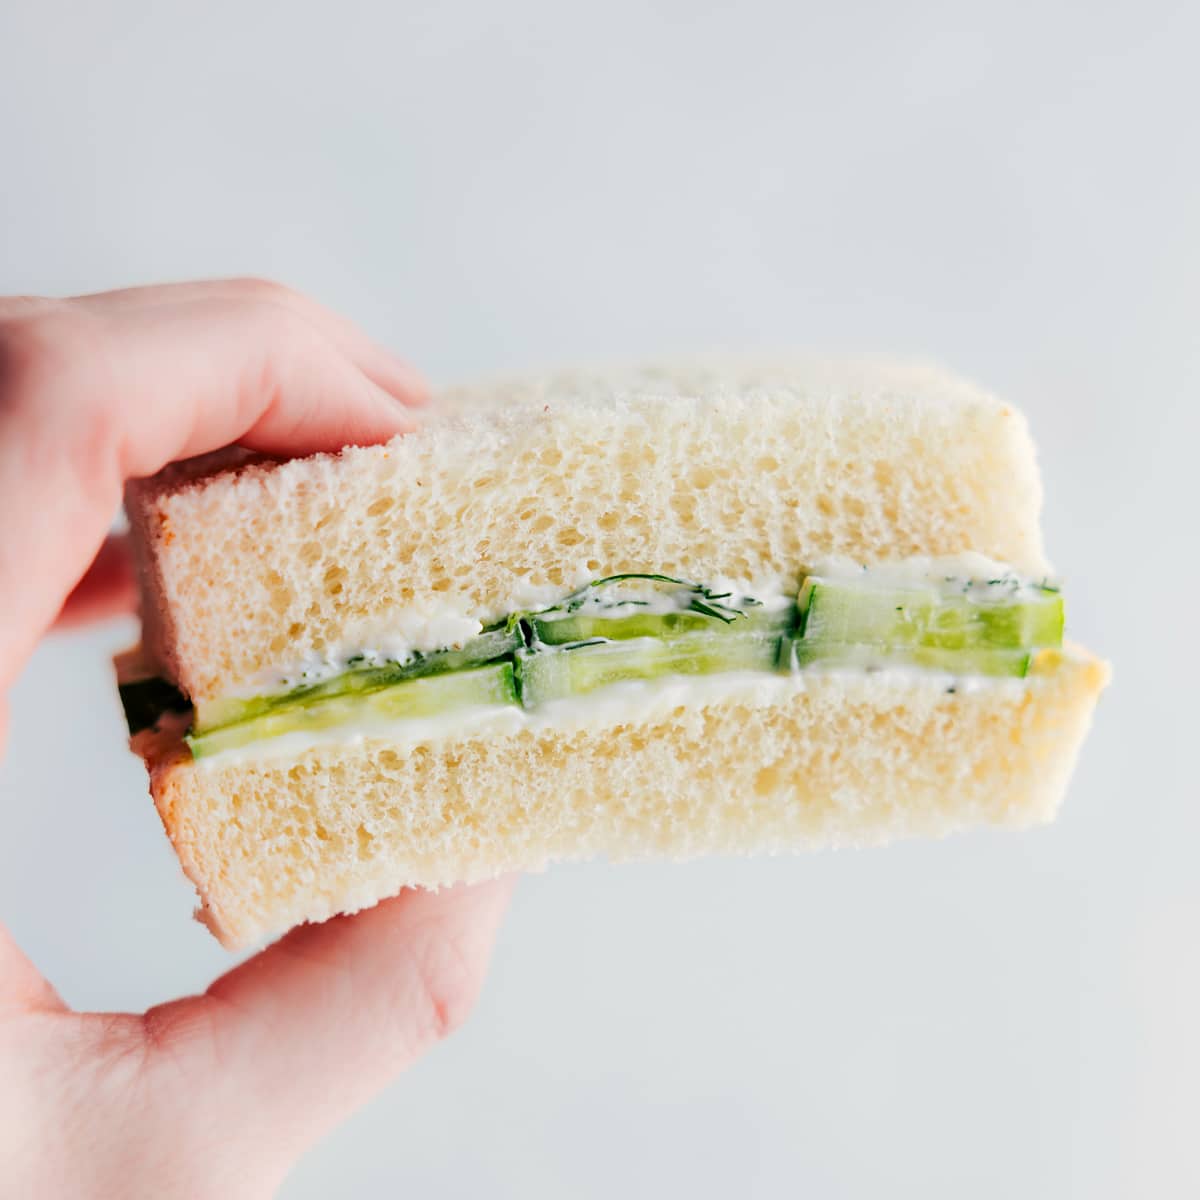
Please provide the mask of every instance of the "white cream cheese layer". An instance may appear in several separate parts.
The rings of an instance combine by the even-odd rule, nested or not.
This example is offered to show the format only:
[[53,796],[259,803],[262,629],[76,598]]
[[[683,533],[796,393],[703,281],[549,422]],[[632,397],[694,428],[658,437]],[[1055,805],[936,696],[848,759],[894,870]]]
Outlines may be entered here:
[[[391,616],[386,627],[265,670],[227,693],[228,698],[245,699],[333,677],[355,662],[370,666],[393,662],[402,664],[418,654],[459,648],[483,631],[484,622],[466,611],[467,602],[448,595],[436,611],[409,611]],[[873,587],[933,587],[952,579],[983,581],[1009,581],[1021,596],[1032,591],[1039,583],[1019,578],[1008,565],[973,552],[950,556],[910,558],[866,566],[846,557],[826,556],[799,573],[851,581]],[[663,614],[687,608],[686,592],[668,592],[635,579],[595,588],[572,610],[584,616],[607,612],[623,600],[635,600],[638,612]],[[711,595],[726,595],[725,605],[738,609],[751,597],[764,612],[781,611],[796,601],[795,581],[716,578],[704,584]],[[511,613],[535,613],[564,600],[571,590],[517,581],[511,594],[501,599],[489,620],[499,620]],[[972,583],[969,594],[981,600],[987,597],[987,584]],[[590,581],[585,567],[581,587]]]
[[1002,590],[1006,599],[1026,599],[1046,586],[1058,586],[1053,578],[1032,580],[1017,573],[1011,566],[974,552],[967,552],[957,555],[933,557],[914,556],[904,559],[866,565],[842,556],[828,556],[815,562],[806,574],[875,589],[909,589],[930,588],[942,590],[947,583],[960,581],[971,598],[983,600],[997,589]]
[[[866,663],[832,668],[813,663],[793,672],[741,671],[618,682],[579,696],[550,701],[531,711],[516,704],[459,708],[428,717],[393,720],[365,716],[322,731],[286,733],[202,756],[197,763],[203,769],[297,755],[318,746],[378,740],[400,751],[437,740],[479,734],[502,736],[541,728],[590,729],[649,722],[681,707],[697,708],[720,703],[779,704],[829,673],[860,677],[869,674],[873,686],[963,692],[1004,689],[1019,693],[1028,679],[950,674],[930,669]],[[452,600],[436,614],[408,613],[369,645],[345,645],[272,670],[231,695],[250,697],[331,677],[353,664],[403,663],[417,654],[459,648],[483,631],[482,621],[456,610]],[[985,599],[985,590],[1003,586],[1010,594],[1035,591],[1041,585],[1018,577],[1009,566],[974,553],[864,565],[845,558],[827,557],[800,574],[857,582],[872,588],[943,588],[948,580],[962,580],[971,598]],[[619,615],[621,605],[645,614],[667,614],[688,607],[685,592],[659,589],[651,582],[635,579],[600,586],[580,597],[570,610],[581,615]],[[722,596],[725,607],[745,609],[750,598],[768,612],[781,611],[796,602],[794,584],[726,579],[705,584],[708,596]],[[518,582],[505,611],[537,613],[565,600],[561,587],[551,595]]]
[[332,647],[320,652],[313,651],[302,658],[259,672],[246,683],[228,693],[229,698],[246,699],[304,684],[316,683],[339,674],[356,662],[371,666],[392,662],[404,663],[419,653],[458,648],[482,632],[484,626],[478,619],[447,608],[435,614],[409,613],[395,618],[386,633],[379,634],[368,644],[357,642]]
[[[534,711],[516,705],[461,708],[431,717],[396,720],[358,720],[317,732],[293,732],[213,753],[196,760],[196,768],[206,770],[293,757],[323,745],[355,746],[378,740],[389,751],[407,752],[421,744],[470,735],[502,736],[550,728],[569,730],[598,729],[651,722],[679,709],[734,703],[758,707],[777,705],[803,692],[831,674],[863,679],[862,669],[811,667],[791,673],[745,671],[699,676],[671,676],[645,681],[621,681],[582,696],[550,701]],[[1016,695],[1029,684],[1027,679],[976,676],[962,677],[915,668],[889,667],[870,672],[871,683],[885,690],[919,687],[936,692],[966,692],[1006,690]]]
[[[663,615],[687,610],[696,593],[685,587],[673,590],[668,590],[649,581],[619,579],[613,583],[592,587],[571,608],[571,612],[583,615],[614,615],[614,611],[628,605],[629,611],[652,615]],[[731,579],[717,579],[705,585],[705,593],[709,599],[719,599],[723,607],[736,610],[759,609],[771,612],[780,611],[795,603],[795,590],[784,591],[775,584],[752,588]]]
[[[467,602],[450,598],[434,613],[411,611],[392,617],[385,631],[339,644],[257,673],[251,679],[225,693],[222,699],[248,699],[305,684],[317,683],[340,674],[353,664],[369,666],[407,662],[416,655],[459,648],[483,631],[483,621],[463,611]],[[619,598],[636,599],[636,612],[662,615],[687,608],[681,594],[662,591],[635,579],[601,588],[584,598],[574,612],[591,616],[602,611],[611,616]],[[712,594],[728,594],[724,603],[736,608],[750,598],[757,601],[756,610],[779,612],[795,602],[795,586],[788,590],[777,580],[753,584],[743,580],[719,579],[705,585]],[[496,621],[508,615],[527,612],[533,615],[566,599],[562,587],[550,589],[519,584],[497,607]]]

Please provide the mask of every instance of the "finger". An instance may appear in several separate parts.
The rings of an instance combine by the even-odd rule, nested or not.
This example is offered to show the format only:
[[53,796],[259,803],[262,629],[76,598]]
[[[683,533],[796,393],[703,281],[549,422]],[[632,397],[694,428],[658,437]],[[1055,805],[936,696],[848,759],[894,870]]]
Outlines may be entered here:
[[77,302],[98,310],[128,312],[193,302],[197,300],[235,302],[256,298],[265,304],[283,307],[314,325],[374,382],[409,406],[420,406],[429,402],[428,386],[414,367],[370,338],[352,322],[305,295],[267,280],[252,278],[233,278],[175,284],[142,286],[74,297]]
[[458,1026],[474,1003],[512,884],[510,879],[435,893],[410,891],[357,915],[301,928],[215,982],[206,995],[151,1013],[158,1043],[178,1057],[181,1039],[207,1055],[259,1122],[270,1123],[263,1133],[296,1153],[361,1105],[430,1046]]
[[391,393],[375,383],[319,328],[262,284],[241,297],[206,295],[203,289],[155,304],[88,301],[0,303],[0,510],[10,517],[0,547],[0,591],[8,608],[0,625],[0,690],[6,686],[100,548],[126,478],[150,475],[168,462],[236,442],[271,453],[293,455],[379,441],[411,427],[412,418]]
[[91,565],[69,594],[55,622],[56,629],[68,629],[132,612],[136,609],[137,592],[131,551],[127,539],[121,535],[106,538]]

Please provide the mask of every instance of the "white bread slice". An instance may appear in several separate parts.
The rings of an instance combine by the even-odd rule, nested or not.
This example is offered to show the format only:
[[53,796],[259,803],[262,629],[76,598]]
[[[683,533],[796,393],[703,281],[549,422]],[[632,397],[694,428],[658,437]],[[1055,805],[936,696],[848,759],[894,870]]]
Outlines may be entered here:
[[978,824],[1021,828],[1050,820],[1056,811],[1108,669],[1082,652],[1043,655],[1029,679],[948,692],[946,677],[918,673],[813,673],[792,700],[762,707],[743,700],[676,709],[654,721],[572,731],[548,729],[501,737],[464,736],[400,750],[383,741],[315,747],[291,759],[195,764],[179,745],[145,743],[157,809],[203,904],[199,914],[226,947],[239,948],[306,921],[367,906],[407,885],[436,886],[600,854],[614,860],[791,851],[812,847],[872,844],[912,835],[940,835]]
[[775,364],[700,364],[609,373],[565,374],[459,391],[442,397],[419,431],[387,444],[280,464],[251,461],[230,472],[225,458],[181,465],[131,487],[126,502],[143,569],[144,651],[187,694],[199,701],[248,686],[261,672],[320,654],[371,647],[394,631],[396,618],[456,613],[488,621],[506,615],[518,595],[560,595],[592,579],[624,571],[658,571],[694,579],[791,586],[804,566],[833,553],[868,562],[975,550],[1035,576],[1047,572],[1038,525],[1041,493],[1032,444],[1021,414],[970,384],[928,366],[815,359]]
[[[835,554],[869,563],[977,551],[1035,577],[1047,573],[1038,524],[1041,494],[1032,445],[1020,414],[970,385],[927,366],[814,360],[777,364],[694,365],[548,377],[445,394],[420,431],[386,445],[277,465],[236,452],[179,465],[130,488],[128,506],[143,578],[143,640],[148,659],[198,701],[243,689],[261,673],[317,654],[369,648],[406,617],[458,612],[486,622],[508,613],[519,595],[559,596],[593,578],[625,571],[659,571],[692,579],[791,588],[804,568]],[[619,715],[583,729],[548,726],[498,736],[463,733],[413,746],[384,739],[324,744],[287,756],[193,762],[175,730],[134,738],[150,767],[153,798],[214,933],[229,947],[244,946],[298,923],[365,906],[408,885],[434,886],[597,855],[618,859],[791,851],[812,846],[864,844],[985,824],[1023,827],[1053,816],[1108,669],[1081,651],[1041,656],[1031,678],[949,690],[947,678],[919,672],[808,672],[791,697],[768,705],[736,694],[633,721]]]

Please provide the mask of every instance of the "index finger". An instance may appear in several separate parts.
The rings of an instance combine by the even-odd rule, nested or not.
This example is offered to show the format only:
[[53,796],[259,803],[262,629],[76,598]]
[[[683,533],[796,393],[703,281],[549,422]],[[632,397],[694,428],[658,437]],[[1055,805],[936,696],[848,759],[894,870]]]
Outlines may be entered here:
[[0,591],[8,609],[0,626],[0,688],[7,686],[96,554],[119,503],[124,480],[151,474],[169,462],[235,443],[272,454],[293,455],[385,440],[413,425],[406,402],[420,403],[424,386],[408,368],[382,371],[379,349],[347,338],[344,323],[322,321],[322,309],[293,301],[286,289],[254,280],[155,288],[148,294],[116,293],[64,301],[0,301],[0,509],[8,518],[0,547]]

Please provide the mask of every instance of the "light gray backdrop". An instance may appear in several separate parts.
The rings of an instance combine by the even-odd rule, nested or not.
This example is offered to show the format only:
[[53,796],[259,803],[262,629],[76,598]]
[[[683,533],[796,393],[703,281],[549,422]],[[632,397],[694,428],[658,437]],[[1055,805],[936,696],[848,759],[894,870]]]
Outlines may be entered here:
[[[251,272],[276,276],[345,311],[442,381],[494,369],[712,348],[796,345],[931,353],[978,377],[1027,410],[1042,451],[1050,551],[1069,582],[1073,634],[1114,658],[1117,670],[1058,824],[1048,831],[783,860],[560,870],[523,882],[476,1018],[298,1167],[283,1196],[557,1197],[1090,1197],[1196,1195],[1200,797],[1194,767],[1198,572],[1196,551],[1200,272],[1197,7],[1193,4],[508,3],[7,3],[0,10],[0,290],[64,293],[145,281]],[[2,794],[0,913],[72,1003],[137,1007],[204,984],[228,959],[189,916],[191,902],[124,741],[106,658],[130,633],[115,628],[47,643],[17,686]]]

